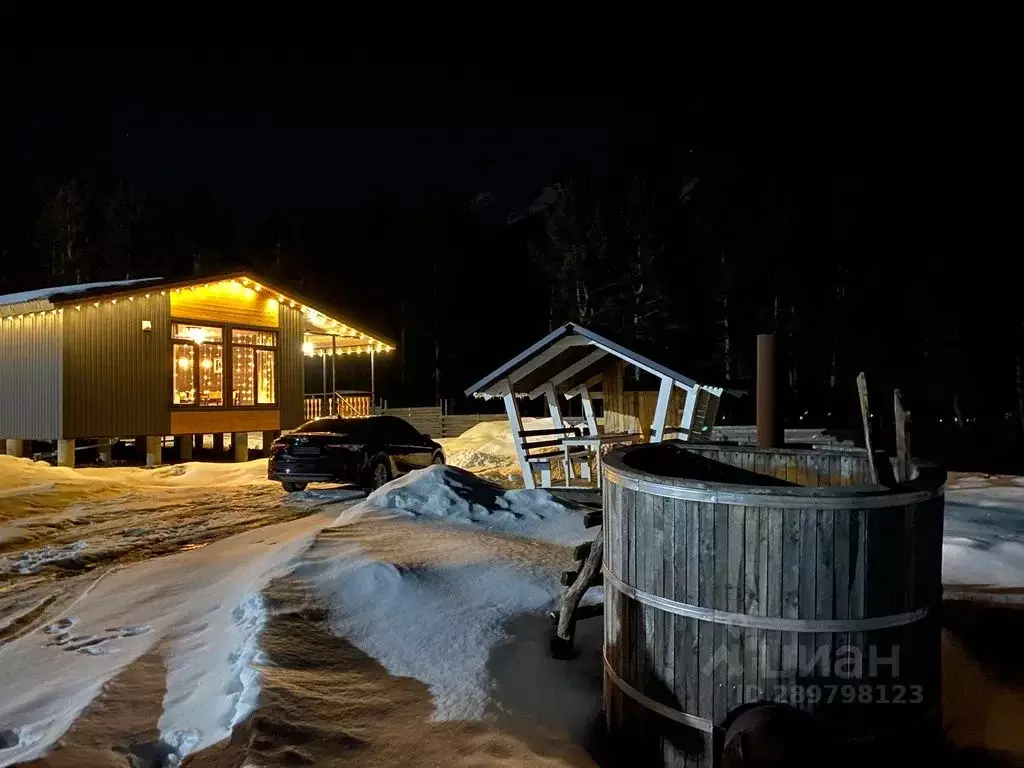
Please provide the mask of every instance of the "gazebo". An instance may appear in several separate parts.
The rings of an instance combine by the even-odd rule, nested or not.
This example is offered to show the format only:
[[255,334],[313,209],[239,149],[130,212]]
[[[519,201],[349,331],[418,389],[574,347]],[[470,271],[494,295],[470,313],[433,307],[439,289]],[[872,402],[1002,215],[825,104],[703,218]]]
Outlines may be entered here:
[[[573,460],[579,462],[581,479],[589,479],[589,458],[597,456],[597,482],[600,486],[600,451],[602,445],[643,440],[640,432],[600,432],[593,407],[592,390],[608,382],[622,392],[622,366],[610,364],[619,361],[630,364],[656,377],[660,382],[650,428],[650,442],[660,442],[670,434],[685,440],[705,435],[713,425],[722,388],[704,385],[574,323],[566,323],[468,388],[467,396],[503,399],[526,488],[536,488],[534,472],[540,472],[542,487],[550,487],[552,462],[564,463],[567,484],[573,476]],[[550,430],[524,430],[516,398],[534,398],[544,398],[554,426]],[[558,396],[568,399],[581,397],[585,424],[581,427],[567,426]],[[669,425],[670,401],[677,388],[683,394],[677,425]]]

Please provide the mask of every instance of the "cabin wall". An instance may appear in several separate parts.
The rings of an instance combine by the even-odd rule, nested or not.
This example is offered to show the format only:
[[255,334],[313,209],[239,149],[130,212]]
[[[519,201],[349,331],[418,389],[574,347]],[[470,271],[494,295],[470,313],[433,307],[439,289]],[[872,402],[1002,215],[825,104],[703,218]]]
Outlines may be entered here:
[[60,436],[62,415],[62,338],[64,318],[60,312],[48,312],[0,319],[0,438],[51,440]]
[[298,426],[304,422],[304,356],[302,350],[303,336],[301,311],[296,307],[290,307],[282,303],[279,312],[279,345],[278,364],[279,368],[278,379],[280,411],[280,429],[291,429]]
[[[142,294],[129,301],[125,297],[114,304],[109,300],[85,303],[77,310],[71,306],[65,307],[63,340],[64,374],[63,395],[64,401],[62,438],[73,438],[170,434],[171,372],[171,356],[169,297],[155,292],[147,298]],[[151,322],[151,330],[142,330],[144,320]]]

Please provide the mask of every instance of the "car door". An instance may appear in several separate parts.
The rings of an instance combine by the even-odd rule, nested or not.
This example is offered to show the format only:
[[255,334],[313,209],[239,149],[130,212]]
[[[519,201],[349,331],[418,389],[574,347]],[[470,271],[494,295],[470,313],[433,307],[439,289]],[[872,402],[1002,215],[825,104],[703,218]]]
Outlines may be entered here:
[[393,451],[392,455],[400,471],[405,472],[429,466],[431,462],[433,448],[428,442],[413,426],[401,419],[394,417],[385,417],[389,423],[386,431],[390,436]]

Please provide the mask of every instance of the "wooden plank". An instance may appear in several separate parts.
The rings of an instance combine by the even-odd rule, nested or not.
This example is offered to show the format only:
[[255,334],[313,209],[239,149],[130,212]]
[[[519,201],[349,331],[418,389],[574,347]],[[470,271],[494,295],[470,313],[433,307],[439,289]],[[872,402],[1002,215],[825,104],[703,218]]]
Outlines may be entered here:
[[[672,499],[661,499],[661,535],[662,547],[659,553],[661,585],[660,594],[670,599],[675,599],[675,526],[677,501]],[[674,706],[681,706],[681,696],[674,683],[675,679],[674,659],[675,655],[675,615],[662,611],[660,618],[659,653],[659,667],[663,684],[671,687],[676,701],[668,703]]]
[[[813,618],[816,608],[817,544],[817,529],[818,517],[816,509],[800,509],[800,563],[799,586],[799,618]],[[805,667],[805,659],[807,664],[814,658],[815,646],[815,633],[800,633],[801,667]],[[800,674],[808,675],[808,669],[804,668]]]
[[239,325],[278,328],[278,301],[267,292],[258,293],[247,289],[239,283],[234,285],[230,283],[215,283],[204,287],[200,285],[193,288],[174,289],[170,293],[170,314],[173,319],[204,321],[221,324],[227,323]]
[[[815,593],[816,607],[814,618],[819,619],[834,619],[834,573],[835,569],[834,538],[834,511],[830,509],[817,510],[817,534],[816,551],[817,567]],[[819,669],[819,674],[830,677],[832,670],[828,665],[834,657],[835,647],[833,633],[819,633],[816,637],[816,650],[823,648],[828,649],[828,662],[824,668]]]
[[[655,576],[655,564],[660,567],[661,559],[661,543],[656,535],[654,506],[661,502],[661,498],[650,494],[638,493],[638,508],[641,512],[641,526],[643,534],[643,581],[645,590],[657,594],[660,588],[659,580]],[[648,691],[655,687],[653,683],[660,671],[657,667],[658,652],[657,643],[657,617],[664,614],[660,609],[645,605],[642,607],[644,622],[644,647],[642,676],[638,679],[644,680],[644,689]]]
[[176,435],[233,432],[268,431],[280,429],[280,411],[267,409],[244,410],[240,409],[205,409],[192,411],[171,410],[170,433]]
[[[743,569],[744,593],[740,611],[754,615],[763,615],[763,608],[760,603],[762,574],[761,553],[760,509],[756,507],[746,507],[744,511],[744,560]],[[759,668],[761,650],[758,643],[758,630],[746,629],[743,634],[744,667],[740,703],[747,702],[747,688],[760,688]]]
[[870,418],[870,410],[868,400],[868,394],[865,374],[861,371],[857,377],[857,385],[867,453],[867,460],[870,472],[871,482],[875,484],[879,484],[879,474],[875,462],[873,451]]
[[[783,528],[784,514],[782,510],[774,509],[765,509],[765,515],[767,522],[766,594],[765,615],[772,617],[783,617],[783,583],[784,563]],[[781,633],[774,631],[766,632],[766,668],[773,675],[781,669]],[[766,685],[774,686],[777,681],[774,677],[766,677]]]
[[[727,610],[729,588],[729,527],[730,517],[728,505],[716,504],[713,506],[714,544],[714,554],[708,567],[713,583],[711,599],[711,606],[717,609]],[[725,716],[730,698],[730,667],[728,654],[732,650],[730,646],[729,630],[725,625],[715,623],[713,632],[715,661],[713,671],[715,688],[713,709],[715,722],[719,722]]]
[[[731,612],[740,613],[745,609],[745,536],[746,510],[744,506],[729,505],[728,510],[728,559],[725,609]],[[744,676],[744,646],[743,633],[732,628],[725,627],[725,638],[729,662],[727,673],[726,708],[722,715],[742,703]],[[745,462],[751,454],[742,457]]]
[[[701,503],[688,501],[682,503],[686,510],[686,545],[687,559],[685,573],[685,603],[693,605],[700,605],[700,588],[699,565],[702,554],[701,523]],[[700,671],[702,647],[700,643],[699,627],[701,623],[693,619],[685,619],[686,632],[684,639],[685,656],[684,663],[686,686],[690,703],[690,712],[700,714],[701,710],[701,690],[704,684],[704,677]],[[677,655],[677,668],[681,665]]]
[[[801,543],[800,539],[801,525],[800,510],[785,509],[781,512],[783,516],[782,601],[782,617],[787,618],[798,618],[800,613]],[[785,685],[797,682],[798,656],[797,633],[786,632],[781,635],[780,668],[784,675],[779,684]]]
[[[698,563],[698,604],[704,607],[711,607],[714,602],[716,542],[715,509],[714,505],[705,503],[694,503],[699,519],[699,543],[700,557]],[[704,672],[705,667],[709,667],[715,650],[715,626],[699,621],[696,626],[699,640],[698,666],[694,666],[691,671],[695,676],[700,675],[699,706],[699,716],[713,720],[715,712],[715,679],[713,667]]]
[[903,405],[900,389],[894,389],[894,414],[896,437],[896,453],[895,472],[897,482],[905,482],[911,478],[912,463],[909,431],[910,419],[910,412],[906,411]]

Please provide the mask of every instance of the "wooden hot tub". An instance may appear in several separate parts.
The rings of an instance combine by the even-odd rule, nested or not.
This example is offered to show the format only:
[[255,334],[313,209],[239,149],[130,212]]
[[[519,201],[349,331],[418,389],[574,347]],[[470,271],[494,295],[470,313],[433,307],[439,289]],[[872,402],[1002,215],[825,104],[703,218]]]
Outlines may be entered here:
[[605,703],[612,744],[622,747],[644,764],[709,766],[729,723],[752,704],[778,701],[812,714],[814,723],[845,751],[877,752],[936,735],[940,724],[940,670],[938,608],[941,598],[941,554],[945,472],[915,460],[912,479],[891,489],[872,484],[865,450],[784,448],[776,449],[671,442],[622,448],[606,457],[604,495]]

